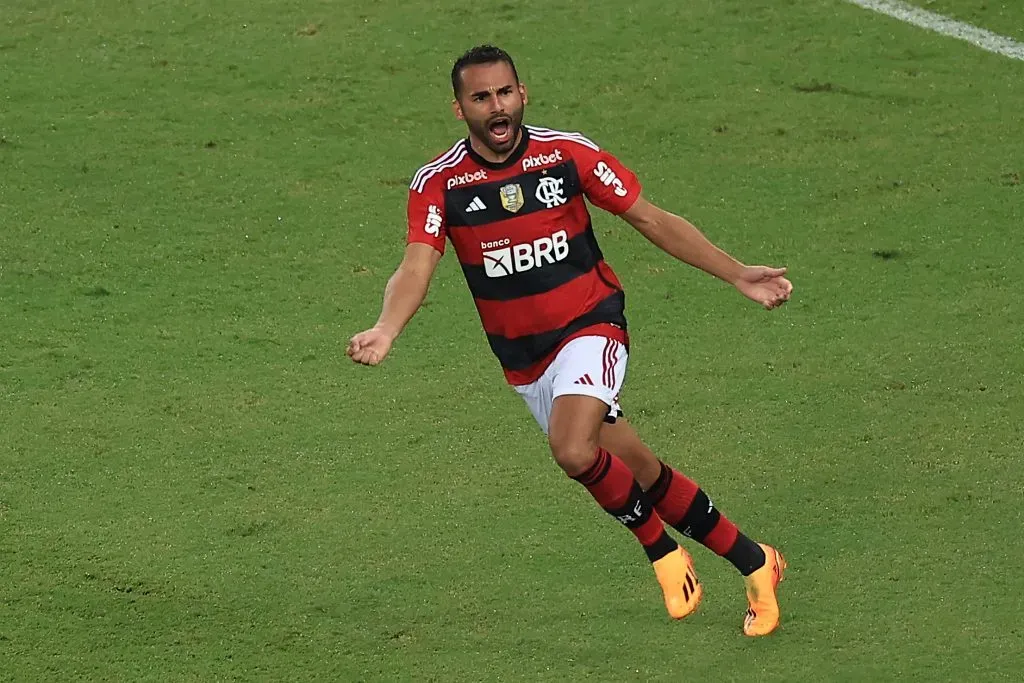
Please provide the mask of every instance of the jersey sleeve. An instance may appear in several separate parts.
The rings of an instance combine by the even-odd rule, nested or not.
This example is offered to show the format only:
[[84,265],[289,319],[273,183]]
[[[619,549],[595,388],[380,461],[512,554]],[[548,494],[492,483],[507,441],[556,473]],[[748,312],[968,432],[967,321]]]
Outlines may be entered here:
[[443,195],[433,186],[429,184],[420,192],[413,188],[409,192],[407,214],[408,220],[407,243],[423,243],[432,246],[443,254],[445,249],[447,230],[447,225],[444,214],[444,206]]
[[630,208],[641,194],[641,185],[636,175],[614,156],[587,140],[588,144],[575,144],[573,153],[583,190],[587,198],[596,206],[615,215],[622,214]]

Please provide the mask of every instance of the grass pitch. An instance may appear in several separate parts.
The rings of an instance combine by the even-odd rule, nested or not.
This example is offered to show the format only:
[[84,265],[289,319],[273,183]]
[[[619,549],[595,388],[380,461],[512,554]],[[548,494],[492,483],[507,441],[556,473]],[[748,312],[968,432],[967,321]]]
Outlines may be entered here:
[[[0,629],[0,680],[122,680],[746,681],[1018,680],[1022,633],[1022,343],[1019,292],[1024,163],[1022,64],[836,1],[504,3],[267,1],[46,3],[12,0],[0,20]],[[626,284],[633,343],[624,408],[661,456],[691,474],[744,530],[783,548],[790,562],[781,631],[757,642],[739,635],[745,603],[739,580],[725,562],[695,550],[707,597],[698,616],[677,625],[665,617],[656,584],[635,542],[556,469],[524,405],[502,382],[453,257],[446,256],[426,305],[382,368],[356,368],[342,355],[346,338],[376,319],[382,287],[403,249],[406,182],[416,168],[464,132],[448,111],[450,63],[464,48],[491,40],[510,50],[531,93],[528,122],[585,132],[637,171],[653,201],[687,216],[740,259],[790,266],[794,301],[771,315],[661,253],[613,217],[594,214],[604,252]],[[946,0],[923,5],[1020,39],[1020,12]]]

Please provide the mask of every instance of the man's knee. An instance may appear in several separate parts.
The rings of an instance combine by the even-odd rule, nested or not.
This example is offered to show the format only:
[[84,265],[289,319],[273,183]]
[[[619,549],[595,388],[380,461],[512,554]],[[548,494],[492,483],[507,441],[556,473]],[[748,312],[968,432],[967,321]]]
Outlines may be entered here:
[[549,439],[552,455],[559,466],[570,476],[578,476],[584,473],[594,462],[597,455],[598,444],[596,439],[583,438],[577,435],[570,435],[562,437],[556,434],[550,434]]
[[600,434],[600,446],[616,455],[625,462],[643,488],[648,489],[656,482],[661,473],[662,463],[652,451],[647,447],[628,423],[621,419],[614,424],[605,424],[602,428]]
[[607,405],[598,399],[582,395],[564,395],[556,398],[553,403],[548,436],[553,456],[561,468],[571,476],[577,476],[585,472],[593,463],[596,457],[600,430],[603,419],[607,412]]

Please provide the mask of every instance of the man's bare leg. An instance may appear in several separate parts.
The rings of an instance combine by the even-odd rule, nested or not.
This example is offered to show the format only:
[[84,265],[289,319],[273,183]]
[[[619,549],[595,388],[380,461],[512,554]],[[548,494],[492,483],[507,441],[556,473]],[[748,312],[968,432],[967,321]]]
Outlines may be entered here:
[[645,491],[649,490],[656,482],[661,472],[662,463],[648,446],[644,444],[630,424],[624,418],[618,418],[614,424],[604,423],[601,428],[600,437],[600,447],[616,455],[624,461]]

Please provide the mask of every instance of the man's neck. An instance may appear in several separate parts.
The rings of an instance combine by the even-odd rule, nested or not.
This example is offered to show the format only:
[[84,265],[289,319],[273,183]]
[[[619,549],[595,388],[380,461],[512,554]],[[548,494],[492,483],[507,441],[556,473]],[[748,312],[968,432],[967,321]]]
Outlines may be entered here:
[[470,133],[470,143],[474,151],[481,157],[490,163],[500,164],[507,160],[518,148],[522,140],[523,131],[520,129],[514,142],[508,152],[500,153],[496,153],[474,135]]

